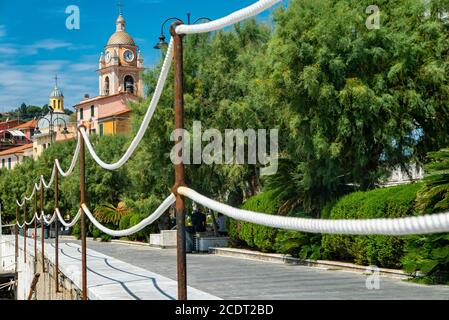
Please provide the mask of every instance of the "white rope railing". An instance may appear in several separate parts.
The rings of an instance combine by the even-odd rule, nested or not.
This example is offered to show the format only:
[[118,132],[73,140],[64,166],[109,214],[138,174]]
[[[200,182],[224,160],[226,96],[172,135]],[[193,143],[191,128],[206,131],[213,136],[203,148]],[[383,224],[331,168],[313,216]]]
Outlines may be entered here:
[[25,196],[25,200],[27,201],[31,201],[35,194],[36,190],[35,186],[33,186],[33,190],[31,195],[28,197]]
[[31,221],[29,222],[25,222],[27,226],[31,226],[29,225],[33,224],[33,222],[34,222],[36,218],[34,214],[33,217]]
[[81,209],[79,209],[77,214],[74,218],[70,223],[67,223],[63,218],[58,207],[57,209],[56,207],[55,211],[59,220],[62,225],[68,228],[70,228],[74,226],[77,223],[81,216]]
[[53,170],[51,175],[50,180],[48,184],[46,183],[43,175],[41,175],[41,178],[40,178],[45,189],[48,189],[52,187],[54,180],[56,172],[56,170],[55,166],[53,166]]
[[176,34],[192,34],[205,33],[223,29],[227,27],[257,15],[262,12],[268,9],[281,1],[282,0],[260,0],[252,5],[235,12],[225,17],[205,23],[193,25],[181,25],[176,28]]
[[137,148],[143,137],[153,116],[162,93],[169,71],[173,58],[173,39],[171,39],[158,81],[152,99],[142,123],[130,146],[120,160],[113,164],[109,164],[100,159],[94,149],[84,128],[80,128],[81,135],[84,140],[89,151],[93,158],[103,169],[110,170],[116,170],[123,166],[129,159]]
[[35,212],[35,217],[37,221],[41,222],[42,218],[42,213],[41,216],[40,215],[39,217],[37,212]]
[[43,220],[45,224],[50,225],[55,221],[56,217],[56,213],[54,213],[52,217],[51,216],[50,220],[47,220],[45,215],[43,211],[41,213],[41,217],[43,217]]
[[64,177],[69,177],[73,172],[79,157],[80,147],[80,136],[78,133],[77,138],[77,143],[74,154],[72,158],[71,164],[67,172],[63,172],[65,171],[61,168],[59,161],[59,159],[55,159],[55,164],[60,174]]
[[172,193],[155,211],[155,212],[148,217],[143,220],[138,224],[128,229],[116,231],[108,228],[102,225],[99,221],[95,219],[94,215],[90,212],[89,208],[84,204],[81,205],[82,208],[91,222],[102,232],[114,237],[123,237],[128,236],[140,231],[149,225],[153,223],[168,210],[171,205],[176,202],[176,198]]
[[199,204],[237,220],[239,220],[270,227],[312,233],[335,234],[362,235],[405,235],[449,232],[449,213],[389,219],[376,219],[354,220],[355,219],[339,220],[312,219],[269,215],[235,208],[218,202],[206,197],[187,187],[179,187],[178,192]]

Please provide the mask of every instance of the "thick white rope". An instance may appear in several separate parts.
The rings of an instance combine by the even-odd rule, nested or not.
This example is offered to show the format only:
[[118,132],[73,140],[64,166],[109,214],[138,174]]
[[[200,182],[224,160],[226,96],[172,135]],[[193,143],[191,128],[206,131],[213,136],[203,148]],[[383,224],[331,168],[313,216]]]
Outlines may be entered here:
[[72,227],[77,223],[81,216],[81,209],[79,209],[77,214],[72,221],[73,222],[68,223],[64,220],[60,212],[59,208],[55,208],[57,209],[55,211],[59,220],[62,225],[68,228],[70,228]]
[[26,202],[27,201],[31,201],[35,194],[36,190],[36,189],[33,185],[33,190],[32,194],[28,197],[25,197]]
[[25,200],[21,203],[17,200],[16,199],[16,203],[19,207],[23,207],[24,203],[25,205]]
[[235,208],[218,202],[204,196],[189,188],[181,187],[177,189],[179,193],[206,207],[235,219],[269,227],[313,233],[336,234],[363,235],[402,235],[423,234],[445,232],[449,232],[449,213],[445,213],[430,215],[390,219],[374,219],[356,220],[352,219],[344,220],[335,220],[311,219],[270,215]]
[[42,218],[42,215],[40,216],[39,217],[37,211],[35,214],[35,219],[36,217],[37,221],[41,222]]
[[20,224],[18,221],[17,224],[18,228],[22,229],[24,226],[24,224]]
[[80,129],[81,134],[92,157],[101,167],[107,170],[116,170],[123,166],[129,159],[137,148],[143,137],[153,116],[162,93],[170,68],[173,58],[173,39],[171,39],[158,81],[157,85],[150,104],[145,115],[142,123],[135,137],[127,150],[120,160],[113,164],[109,164],[102,161],[96,153],[92,145],[84,128],[82,126]]
[[26,222],[26,225],[29,226],[32,224],[33,224],[34,221],[36,217],[34,216],[36,215],[33,215],[33,219],[29,222]]
[[56,172],[56,169],[54,165],[53,168],[53,169],[50,180],[48,184],[46,183],[43,175],[41,175],[41,178],[40,178],[45,189],[48,189],[52,187],[54,180]]
[[161,216],[163,215],[176,200],[176,198],[172,193],[156,210],[153,214],[143,220],[138,224],[128,229],[116,231],[117,230],[112,230],[104,226],[98,221],[95,218],[86,205],[84,204],[81,205],[82,208],[91,222],[102,232],[114,237],[123,237],[128,236],[140,231],[157,220]]
[[65,177],[66,177],[70,176],[73,172],[79,157],[80,147],[80,137],[78,133],[77,143],[76,147],[72,160],[71,164],[67,172],[64,172],[61,167],[59,161],[59,159],[55,159],[55,162],[57,169],[62,176]]
[[282,0],[260,0],[252,5],[235,12],[227,16],[220,19],[205,23],[193,25],[181,25],[176,28],[176,34],[192,34],[205,33],[214,31],[222,29],[257,15],[262,12],[268,9],[281,1]]
[[42,187],[42,181],[43,180],[39,179],[39,186],[36,182],[34,185],[37,191],[40,191]]
[[54,221],[56,218],[56,213],[54,213],[52,217],[51,216],[50,220],[47,220],[43,211],[41,213],[41,217],[43,217],[44,223],[48,225],[51,225]]

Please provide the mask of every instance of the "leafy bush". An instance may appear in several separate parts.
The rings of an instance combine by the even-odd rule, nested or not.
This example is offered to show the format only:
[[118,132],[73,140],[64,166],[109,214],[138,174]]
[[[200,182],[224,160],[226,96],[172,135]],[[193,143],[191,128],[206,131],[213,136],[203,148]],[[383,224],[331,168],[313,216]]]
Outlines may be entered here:
[[[425,275],[418,278],[426,283],[449,283],[449,234],[418,235],[408,237],[405,249],[405,254],[401,261],[402,261],[405,271],[413,274],[420,270]],[[427,157],[431,160],[425,169],[428,175],[425,180],[425,187],[418,193],[417,200],[417,208],[421,214],[430,214],[449,210],[449,149],[443,149],[436,152],[430,152]]]
[[[252,248],[255,248],[264,252],[274,252],[287,254],[304,259],[308,258],[317,259],[320,257],[321,253],[320,243],[321,235],[308,234],[292,231],[281,230],[269,227],[261,226],[245,222],[230,219],[228,228],[230,237],[234,244],[242,243]],[[259,194],[249,199],[242,205],[242,209],[269,214],[277,214],[281,204],[280,198],[276,196],[276,190],[270,190]],[[305,216],[304,212],[303,213],[289,214],[289,216]]]
[[[238,242],[242,242],[252,248],[256,248],[264,252],[268,252],[273,250],[277,231],[277,229],[253,224],[247,222],[237,221],[230,219],[229,226],[229,234],[232,240]],[[275,214],[279,207],[279,202],[273,198],[273,192],[269,191],[267,192],[263,192],[255,196],[250,198],[242,205],[242,209],[264,213],[269,214]]]
[[[334,205],[329,214],[329,219],[358,219],[381,218],[395,218],[415,215],[414,204],[417,192],[422,188],[423,183],[417,183],[393,187],[385,188],[364,192],[356,192],[343,197]],[[401,267],[401,261],[404,251],[404,237],[382,236],[375,235],[369,236],[324,235],[322,241],[323,254],[325,258],[350,261],[353,261],[358,264],[372,264],[381,267]]]

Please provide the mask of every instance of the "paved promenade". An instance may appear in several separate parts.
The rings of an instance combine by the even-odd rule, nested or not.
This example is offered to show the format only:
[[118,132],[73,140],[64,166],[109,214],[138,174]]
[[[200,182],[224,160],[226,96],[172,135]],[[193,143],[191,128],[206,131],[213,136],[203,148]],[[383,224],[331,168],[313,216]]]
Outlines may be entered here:
[[[284,299],[288,300],[307,299],[449,299],[449,286],[424,286],[385,277],[380,277],[380,290],[367,290],[366,285],[367,276],[359,273],[323,269],[311,267],[288,265],[203,254],[189,254],[187,258],[188,262],[188,285],[214,296],[226,299]],[[163,250],[144,246],[88,241],[89,248],[172,280],[176,280],[176,250]],[[147,285],[151,286],[151,282],[147,281]],[[96,258],[89,256],[88,260]],[[121,269],[127,270],[124,265]]]
[[[90,247],[87,252],[87,260],[88,296],[90,300],[177,300],[177,282],[162,275],[126,262],[122,259],[109,256],[94,250]],[[81,288],[81,248],[78,243],[68,242],[61,242],[59,249],[59,265],[60,269],[66,276],[72,280],[77,287]],[[193,300],[217,300],[219,298],[191,287],[188,287],[188,293]],[[55,248],[52,241],[45,244],[45,253],[47,258],[54,263],[55,259]],[[27,239],[28,254],[32,254],[34,249],[34,241],[31,239]],[[19,246],[23,248],[23,238],[19,237]]]

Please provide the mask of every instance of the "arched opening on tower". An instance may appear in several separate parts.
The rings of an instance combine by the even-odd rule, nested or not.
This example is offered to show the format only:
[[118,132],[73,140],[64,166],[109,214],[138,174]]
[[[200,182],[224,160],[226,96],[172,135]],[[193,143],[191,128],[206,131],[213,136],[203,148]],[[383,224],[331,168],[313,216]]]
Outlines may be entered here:
[[124,78],[124,86],[126,91],[134,94],[134,80],[132,76],[128,75]]
[[107,97],[110,93],[110,82],[109,77],[107,77],[105,78],[104,89],[104,93]]

